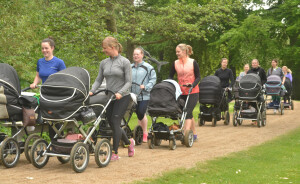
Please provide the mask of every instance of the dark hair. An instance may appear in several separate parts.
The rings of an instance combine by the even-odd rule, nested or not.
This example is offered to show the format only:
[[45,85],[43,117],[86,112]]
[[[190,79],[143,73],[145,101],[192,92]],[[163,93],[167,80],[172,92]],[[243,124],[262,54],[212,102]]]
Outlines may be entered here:
[[221,64],[224,60],[227,60],[228,63],[228,59],[226,58],[222,58],[221,60]]
[[[272,61],[276,62],[277,65],[278,63],[277,59],[273,59],[271,62],[272,64]],[[273,67],[271,67],[271,74],[272,76],[273,68]]]
[[49,43],[50,47],[55,47],[55,43],[52,37],[50,35],[49,37],[43,40],[42,39],[42,43],[46,43],[45,42]]
[[109,47],[113,47],[117,49],[118,53],[121,53],[123,49],[122,45],[120,44],[116,38],[109,36],[107,37],[103,40],[102,45],[105,41],[107,43]]

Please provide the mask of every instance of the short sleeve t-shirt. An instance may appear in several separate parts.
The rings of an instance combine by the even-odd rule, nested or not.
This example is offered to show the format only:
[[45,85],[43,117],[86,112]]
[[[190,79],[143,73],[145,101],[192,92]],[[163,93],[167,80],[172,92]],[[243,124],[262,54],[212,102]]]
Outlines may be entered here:
[[39,59],[37,63],[37,72],[39,72],[39,76],[42,80],[42,83],[44,83],[50,75],[57,72],[62,70],[66,68],[64,61],[54,56],[51,60],[47,61],[43,58]]

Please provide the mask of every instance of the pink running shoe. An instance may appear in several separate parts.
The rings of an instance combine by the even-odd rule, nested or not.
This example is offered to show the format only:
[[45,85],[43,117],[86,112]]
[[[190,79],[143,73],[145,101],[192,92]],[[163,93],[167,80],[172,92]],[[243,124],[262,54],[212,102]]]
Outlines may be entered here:
[[143,134],[143,142],[146,143],[147,143],[147,139],[148,135],[147,134]]
[[135,151],[134,147],[135,143],[134,139],[131,138],[130,141],[130,145],[128,147],[128,155],[129,157],[133,157],[135,153]]
[[111,161],[115,161],[119,160],[119,158],[118,154],[113,153],[112,152]]

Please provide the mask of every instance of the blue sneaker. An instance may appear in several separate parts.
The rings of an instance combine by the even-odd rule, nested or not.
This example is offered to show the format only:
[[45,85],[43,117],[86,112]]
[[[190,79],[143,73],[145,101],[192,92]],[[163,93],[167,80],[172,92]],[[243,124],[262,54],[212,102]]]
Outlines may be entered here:
[[196,133],[193,137],[194,142],[198,140]]

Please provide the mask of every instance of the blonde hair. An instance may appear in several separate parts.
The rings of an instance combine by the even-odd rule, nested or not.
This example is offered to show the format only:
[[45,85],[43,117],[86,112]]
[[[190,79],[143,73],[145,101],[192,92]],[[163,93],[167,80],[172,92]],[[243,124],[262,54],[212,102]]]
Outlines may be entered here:
[[182,43],[176,46],[178,47],[183,51],[185,51],[188,56],[192,55],[193,53],[192,47],[189,45]]
[[244,67],[247,66],[250,68],[250,65],[248,63],[244,65]]
[[282,69],[285,68],[286,68],[287,72],[291,74],[292,74],[292,72],[287,66],[283,66]]
[[138,47],[134,49],[134,51],[137,50],[139,50],[143,56],[144,54],[144,52],[142,48]]
[[112,47],[117,48],[115,49],[119,52],[117,53],[121,53],[123,48],[121,44],[120,44],[116,38],[109,36],[110,37],[106,37],[103,41],[102,44],[103,46],[103,43],[108,43],[106,44],[110,47]]

